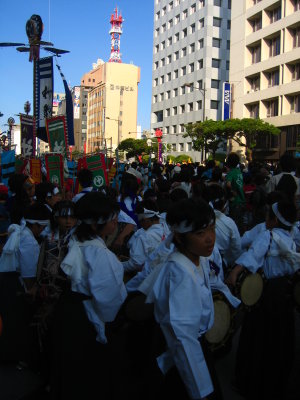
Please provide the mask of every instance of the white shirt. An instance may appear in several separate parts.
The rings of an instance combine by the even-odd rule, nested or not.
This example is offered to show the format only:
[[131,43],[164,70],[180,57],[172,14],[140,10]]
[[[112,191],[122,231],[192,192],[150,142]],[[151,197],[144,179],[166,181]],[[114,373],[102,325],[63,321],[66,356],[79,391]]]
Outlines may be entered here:
[[199,399],[213,392],[213,386],[200,343],[198,339],[213,325],[214,315],[213,299],[209,282],[209,267],[201,264],[208,261],[202,259],[199,269],[186,257],[176,250],[168,259],[166,264],[161,269],[152,290],[147,298],[147,302],[154,302],[154,315],[162,330],[168,346],[168,351],[162,354],[157,360],[159,366],[164,373],[175,364],[192,399]]
[[283,172],[282,173],[272,176],[266,184],[266,189],[267,193],[269,193],[277,189],[276,188],[276,187],[278,184],[283,175],[286,174],[291,175],[294,179],[296,183],[297,186],[296,195],[300,195],[300,189],[299,180],[293,173]]
[[104,343],[108,342],[105,335],[105,322],[113,321],[117,313],[126,297],[126,290],[123,281],[123,269],[122,265],[116,256],[106,246],[103,239],[99,238],[82,243],[75,240],[70,240],[69,252],[61,264],[61,268],[71,279],[73,291],[85,294],[92,297],[92,299],[83,301],[88,318],[94,326],[97,332],[97,341]]
[[72,199],[72,202],[76,203],[79,199],[83,197],[85,194],[93,191],[93,187],[89,187],[82,189],[82,191],[74,196]]

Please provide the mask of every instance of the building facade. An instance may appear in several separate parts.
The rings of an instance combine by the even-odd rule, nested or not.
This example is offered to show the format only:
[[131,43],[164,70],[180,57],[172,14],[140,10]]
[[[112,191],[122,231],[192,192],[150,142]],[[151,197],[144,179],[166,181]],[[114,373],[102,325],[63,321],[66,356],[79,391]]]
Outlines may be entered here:
[[230,81],[233,85],[233,91],[232,114],[234,118],[260,118],[280,128],[281,134],[275,137],[261,138],[258,142],[254,154],[256,158],[276,160],[286,151],[295,154],[297,140],[300,136],[300,0],[233,0],[232,4]]
[[222,92],[223,82],[228,81],[229,73],[230,28],[231,0],[154,0],[154,24],[151,121],[151,133],[154,134],[156,129],[161,129],[163,133],[163,141],[171,145],[173,155],[188,154],[196,161],[201,161],[201,154],[192,150],[191,138],[183,138],[186,124],[193,123],[209,119],[221,119],[222,113]]
[[99,62],[94,65],[94,69],[83,76],[81,80],[81,87],[85,87],[88,91],[87,106],[87,138],[86,148],[87,152],[92,152],[98,149],[110,148],[113,152],[120,142],[125,139],[136,137],[137,127],[138,85],[140,81],[140,68],[131,64],[108,62],[109,63]]

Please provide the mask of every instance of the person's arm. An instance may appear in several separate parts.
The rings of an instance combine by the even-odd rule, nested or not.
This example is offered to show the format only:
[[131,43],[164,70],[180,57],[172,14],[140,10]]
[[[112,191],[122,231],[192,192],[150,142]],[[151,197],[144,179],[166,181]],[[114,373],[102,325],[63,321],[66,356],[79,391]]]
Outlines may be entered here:
[[136,225],[130,224],[126,224],[125,228],[123,230],[117,237],[113,244],[115,246],[122,246],[126,237],[130,235],[136,229]]

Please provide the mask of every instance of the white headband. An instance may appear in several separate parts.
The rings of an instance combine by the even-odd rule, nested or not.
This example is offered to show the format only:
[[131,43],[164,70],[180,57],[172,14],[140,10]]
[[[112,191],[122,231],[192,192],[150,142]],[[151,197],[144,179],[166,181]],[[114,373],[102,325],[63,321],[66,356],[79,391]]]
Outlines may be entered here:
[[145,208],[144,209],[144,213],[140,214],[138,214],[138,219],[139,221],[144,219],[148,219],[153,217],[156,216],[159,218],[160,218],[160,216],[159,212],[157,212],[153,210],[149,210]]
[[273,205],[272,203],[272,209],[275,215],[282,224],[286,226],[292,227],[293,225],[293,223],[291,223],[286,220],[285,219],[280,213],[278,209],[278,203],[274,203]]
[[106,223],[111,221],[117,217],[118,215],[118,213],[111,213],[106,219],[101,217],[97,220],[91,218],[87,219],[84,219],[81,221],[89,225],[96,223],[97,225],[101,225],[106,224]]
[[41,220],[29,219],[25,219],[25,221],[31,224],[38,224],[42,226],[46,226],[51,222],[48,220]]
[[194,224],[192,223],[189,225],[187,225],[187,221],[185,220],[181,222],[179,223],[181,224],[175,224],[171,226],[171,230],[174,232],[181,233],[185,233],[192,232],[194,229]]

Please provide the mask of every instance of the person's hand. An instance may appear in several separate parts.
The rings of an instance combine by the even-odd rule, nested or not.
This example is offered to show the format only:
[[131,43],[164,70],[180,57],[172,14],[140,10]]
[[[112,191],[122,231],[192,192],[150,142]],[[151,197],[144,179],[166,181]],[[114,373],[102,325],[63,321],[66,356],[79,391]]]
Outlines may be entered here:
[[236,265],[233,269],[229,274],[227,278],[226,279],[226,284],[228,284],[230,286],[235,287],[237,278],[238,278],[238,275],[243,271],[244,267],[240,265]]

